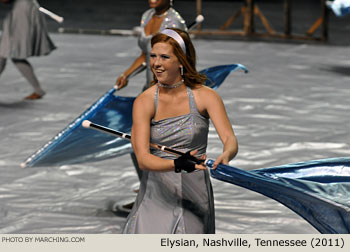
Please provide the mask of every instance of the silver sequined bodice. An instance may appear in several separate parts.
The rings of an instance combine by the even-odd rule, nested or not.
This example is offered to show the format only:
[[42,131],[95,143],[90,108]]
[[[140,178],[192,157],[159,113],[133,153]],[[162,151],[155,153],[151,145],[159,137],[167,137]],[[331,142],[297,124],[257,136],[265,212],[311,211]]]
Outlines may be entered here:
[[[209,119],[201,115],[198,111],[191,88],[187,88],[187,90],[190,108],[190,113],[188,114],[156,121],[152,120],[151,125],[151,142],[154,143],[163,145],[185,152],[192,150],[198,149],[198,155],[202,155],[206,153],[208,131],[209,123]],[[176,158],[172,155],[158,150],[151,150],[152,154],[165,158],[171,159]],[[156,92],[155,105],[157,110],[158,96],[158,92]]]

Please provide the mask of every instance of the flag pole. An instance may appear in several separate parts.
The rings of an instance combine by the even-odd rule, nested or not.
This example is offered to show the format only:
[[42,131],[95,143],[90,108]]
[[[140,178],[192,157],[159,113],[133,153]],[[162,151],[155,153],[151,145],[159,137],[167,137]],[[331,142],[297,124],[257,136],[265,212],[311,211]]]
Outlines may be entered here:
[[[100,131],[104,133],[110,134],[117,137],[122,138],[126,140],[131,141],[131,135],[112,129],[92,122],[88,120],[84,120],[81,125],[85,128],[89,128],[94,129]],[[152,143],[150,143],[150,147],[156,149],[178,156],[186,155],[183,152],[170,148],[166,146]],[[207,165],[208,160],[204,161],[197,158],[193,156],[190,157],[191,161],[193,161],[198,164],[203,163]]]

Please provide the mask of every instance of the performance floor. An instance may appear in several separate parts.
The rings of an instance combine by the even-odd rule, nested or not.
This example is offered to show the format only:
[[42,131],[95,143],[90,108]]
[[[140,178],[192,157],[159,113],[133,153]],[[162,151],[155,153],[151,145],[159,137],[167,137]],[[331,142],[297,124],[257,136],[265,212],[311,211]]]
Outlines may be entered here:
[[[128,67],[139,53],[135,37],[61,34],[53,34],[52,37],[58,47],[50,56],[30,59],[47,94],[42,100],[28,102],[22,99],[33,91],[10,61],[0,80],[0,229],[0,233],[120,233],[126,216],[117,216],[109,210],[112,202],[128,203],[136,197],[134,191],[138,186],[138,179],[128,155],[100,162],[56,167],[21,168],[20,163],[42,146],[113,86],[117,76]],[[250,73],[233,72],[217,91],[223,99],[240,145],[239,153],[230,165],[247,170],[315,159],[349,156],[350,66],[350,46],[304,43],[284,43],[206,40],[194,39],[198,55],[198,69],[224,64],[241,63],[249,69]],[[217,233],[318,233],[311,225],[286,207],[261,195],[233,185],[212,179],[215,196],[216,219]],[[129,86],[117,94],[124,96],[136,96],[144,83],[144,75],[141,74],[130,81]],[[211,125],[208,150],[208,157],[215,158],[221,150],[221,143]]]

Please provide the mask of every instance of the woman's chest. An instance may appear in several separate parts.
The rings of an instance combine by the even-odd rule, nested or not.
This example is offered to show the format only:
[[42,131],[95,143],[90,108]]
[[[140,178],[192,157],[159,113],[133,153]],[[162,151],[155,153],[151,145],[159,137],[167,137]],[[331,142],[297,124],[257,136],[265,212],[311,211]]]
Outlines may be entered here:
[[147,24],[146,25],[144,29],[145,33],[146,36],[154,34],[159,31],[163,21],[163,18],[151,18]]

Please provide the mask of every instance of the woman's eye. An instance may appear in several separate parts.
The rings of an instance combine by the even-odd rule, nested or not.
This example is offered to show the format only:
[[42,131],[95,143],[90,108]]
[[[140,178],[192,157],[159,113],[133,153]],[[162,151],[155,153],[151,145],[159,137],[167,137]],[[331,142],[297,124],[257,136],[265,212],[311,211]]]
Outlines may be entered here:
[[150,54],[151,59],[152,58],[155,58],[157,56],[154,54]]
[[171,58],[167,55],[162,55],[161,57],[164,59],[168,59]]

